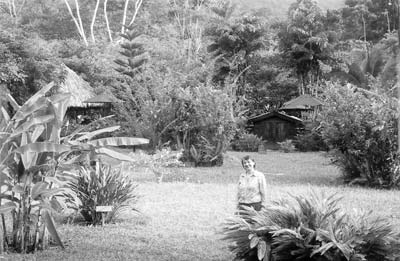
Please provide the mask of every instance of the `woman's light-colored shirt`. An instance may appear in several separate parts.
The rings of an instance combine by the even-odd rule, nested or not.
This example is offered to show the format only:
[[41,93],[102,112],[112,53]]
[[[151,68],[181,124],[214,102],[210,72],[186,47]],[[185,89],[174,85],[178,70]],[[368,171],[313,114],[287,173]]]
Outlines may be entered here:
[[264,174],[255,170],[252,174],[247,174],[245,173],[240,175],[238,187],[238,203],[247,203],[245,204],[261,202],[265,204],[266,194],[266,182]]

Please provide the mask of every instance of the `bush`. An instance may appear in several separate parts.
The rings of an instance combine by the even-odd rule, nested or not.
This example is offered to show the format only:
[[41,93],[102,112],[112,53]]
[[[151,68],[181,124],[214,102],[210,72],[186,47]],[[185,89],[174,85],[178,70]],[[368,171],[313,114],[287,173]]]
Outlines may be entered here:
[[294,144],[295,148],[302,152],[313,151],[325,151],[329,150],[327,145],[322,138],[321,132],[315,129],[310,130],[312,131],[299,133],[294,140]]
[[233,243],[230,249],[236,256],[236,260],[254,261],[259,260],[288,260],[311,261],[316,260],[320,261],[337,260],[394,260],[400,256],[400,235],[394,232],[394,229],[388,220],[382,218],[378,219],[370,219],[371,213],[364,213],[351,216],[338,208],[339,197],[335,195],[318,195],[312,192],[307,196],[292,196],[293,201],[285,200],[275,202],[258,212],[248,208],[235,217],[225,222],[223,229],[225,235],[224,239]]
[[243,134],[237,139],[232,142],[232,149],[238,151],[243,151],[254,152],[258,151],[259,146],[263,143],[262,139],[257,136],[257,135],[249,133],[244,133],[246,134]]
[[287,140],[280,142],[278,142],[278,144],[280,147],[280,149],[287,153],[290,152],[294,151],[295,149],[295,147],[292,140],[288,139]]
[[114,169],[110,166],[102,165],[94,169],[90,167],[85,168],[81,167],[80,175],[77,182],[72,184],[71,185],[72,190],[77,194],[82,203],[79,209],[86,222],[96,225],[101,223],[101,213],[96,213],[96,206],[111,206],[113,207],[112,211],[107,213],[105,220],[106,224],[116,219],[121,212],[128,209],[136,210],[132,206],[137,202],[138,198],[136,191],[137,185],[127,177],[123,176],[120,169]]
[[128,165],[129,169],[133,168],[144,167],[150,169],[154,173],[156,178],[159,183],[163,181],[165,174],[171,174],[171,169],[176,170],[176,168],[183,167],[185,164],[181,161],[183,154],[182,150],[174,151],[169,147],[165,147],[160,150],[156,150],[153,154],[149,154],[145,152],[139,150],[138,152],[132,153],[129,155],[136,161],[128,163],[123,163]]
[[333,154],[337,163],[341,166],[344,171],[345,182],[350,182],[359,181],[369,186],[380,187],[399,187],[398,174],[394,174],[393,169],[396,169],[397,131],[396,122],[397,106],[397,102],[383,93],[381,94],[371,94],[371,91],[367,91],[349,86],[333,85],[328,86],[325,92],[325,108],[320,115],[322,138],[335,153]]

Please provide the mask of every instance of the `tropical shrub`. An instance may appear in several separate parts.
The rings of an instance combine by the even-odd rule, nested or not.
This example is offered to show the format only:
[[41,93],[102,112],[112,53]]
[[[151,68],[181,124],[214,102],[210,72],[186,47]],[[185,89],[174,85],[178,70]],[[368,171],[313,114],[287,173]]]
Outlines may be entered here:
[[[236,98],[231,96],[229,92],[211,83],[212,72],[210,63],[207,58],[188,60],[186,52],[182,52],[181,46],[168,42],[167,49],[162,42],[161,46],[150,48],[153,42],[143,46],[137,38],[138,34],[132,29],[126,36],[121,46],[123,50],[121,59],[115,60],[119,67],[118,71],[125,80],[113,91],[117,97],[125,102],[118,105],[118,111],[125,130],[150,139],[150,147],[154,150],[161,149],[163,145],[168,142],[172,148],[183,149],[183,159],[198,165],[220,165],[223,161],[222,152],[226,150],[234,132],[235,124],[233,105]],[[148,50],[150,55],[159,59],[146,59],[147,54],[144,50]]]
[[129,177],[122,175],[120,167],[117,169],[105,164],[97,164],[96,168],[90,167],[81,167],[78,179],[74,182],[70,183],[71,189],[75,192],[82,203],[79,207],[79,211],[84,218],[86,222],[94,225],[101,224],[102,220],[101,213],[96,212],[96,206],[112,206],[112,211],[107,213],[104,222],[108,223],[113,221],[117,218],[119,214],[125,210],[131,209],[135,210],[132,206],[137,202],[138,198],[136,191],[137,186]]
[[384,187],[399,187],[398,174],[392,171],[397,165],[397,129],[396,125],[397,111],[397,102],[392,98],[383,93],[368,91],[348,85],[344,86],[337,84],[331,84],[326,87],[324,104],[325,103],[324,109],[319,116],[322,137],[328,146],[334,150],[333,155],[337,163],[343,169],[345,181],[363,183],[369,186]]
[[[16,113],[12,118],[1,106],[0,147],[0,186],[2,186],[0,211],[2,215],[2,228],[0,248],[2,251],[6,247],[23,253],[45,248],[47,244],[48,231],[57,244],[63,248],[63,244],[57,232],[52,216],[52,211],[59,211],[67,206],[62,199],[63,195],[68,194],[73,197],[68,189],[57,187],[58,181],[56,175],[57,170],[55,161],[60,153],[64,152],[67,148],[59,143],[59,129],[65,112],[68,95],[58,95],[46,98],[44,94],[52,88],[54,84],[49,84],[43,88],[20,107],[9,94],[9,100],[13,102]],[[5,220],[6,214],[11,216],[12,231],[6,231]]]
[[134,162],[127,163],[123,163],[123,167],[127,165],[128,169],[135,168],[146,168],[151,170],[155,175],[157,179],[157,182],[162,183],[165,174],[171,174],[171,168],[174,168],[175,171],[177,167],[183,167],[184,163],[181,161],[182,155],[182,150],[173,150],[169,147],[165,147],[160,150],[157,150],[153,153],[147,153],[143,151],[139,151],[131,154],[132,158],[134,158]]
[[262,139],[256,135],[251,133],[243,133],[240,137],[234,140],[231,145],[233,150],[240,151],[247,151],[251,152],[258,151],[259,146],[263,143]]
[[291,152],[295,150],[295,147],[293,143],[293,140],[287,139],[287,140],[280,142],[278,142],[278,146],[279,145],[281,150],[282,150],[286,153]]
[[345,260],[349,261],[364,260],[394,260],[400,256],[400,235],[391,224],[389,220],[382,218],[371,218],[371,212],[353,214],[341,210],[339,205],[340,197],[334,194],[328,195],[311,192],[308,196],[291,196],[291,200],[282,200],[275,202],[258,212],[250,208],[245,209],[238,215],[226,221],[223,227],[224,239],[232,243],[230,249],[236,256],[236,260],[256,261],[261,260],[276,260],[289,261],[296,260],[303,261]]
[[[90,132],[79,133],[79,130],[65,137],[60,136],[63,121],[70,95],[66,94],[46,95],[55,85],[51,83],[41,89],[20,107],[10,95],[7,96],[16,113],[11,117],[4,108],[0,105],[0,185],[2,189],[0,196],[0,212],[2,220],[0,238],[0,251],[6,247],[22,253],[34,251],[45,248],[48,243],[49,232],[55,242],[63,248],[63,244],[57,231],[52,216],[53,211],[61,211],[70,206],[76,205],[79,201],[75,194],[67,185],[69,179],[76,177],[74,171],[76,165],[89,164],[94,161],[98,155],[102,154],[122,160],[133,160],[128,156],[113,150],[112,146],[144,144],[149,140],[137,138],[120,137],[95,139],[97,135],[115,130],[118,126],[111,127]],[[5,220],[5,214],[11,215],[12,231],[6,231]]]
[[312,130],[308,132],[304,131],[304,132],[298,134],[293,141],[295,148],[302,152],[313,151],[324,151],[328,150],[328,147],[324,141],[323,140],[320,131],[316,129],[312,129]]

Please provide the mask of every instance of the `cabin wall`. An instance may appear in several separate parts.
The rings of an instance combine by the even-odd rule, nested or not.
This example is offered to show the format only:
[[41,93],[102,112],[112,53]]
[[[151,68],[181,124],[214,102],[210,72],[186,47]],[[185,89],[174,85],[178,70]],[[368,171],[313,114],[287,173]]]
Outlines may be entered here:
[[283,141],[287,139],[292,139],[297,135],[297,130],[298,124],[288,121],[282,119],[277,117],[272,117],[274,118],[270,118],[256,122],[254,122],[252,132],[263,139],[268,141],[279,142]]

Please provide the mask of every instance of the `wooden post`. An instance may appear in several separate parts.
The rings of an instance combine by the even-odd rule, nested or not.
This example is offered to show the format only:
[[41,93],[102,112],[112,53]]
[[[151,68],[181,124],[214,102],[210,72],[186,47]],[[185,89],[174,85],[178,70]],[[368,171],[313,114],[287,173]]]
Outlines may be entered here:
[[105,223],[106,213],[111,212],[113,208],[113,206],[96,206],[96,212],[100,212],[102,217],[102,225],[103,227]]

